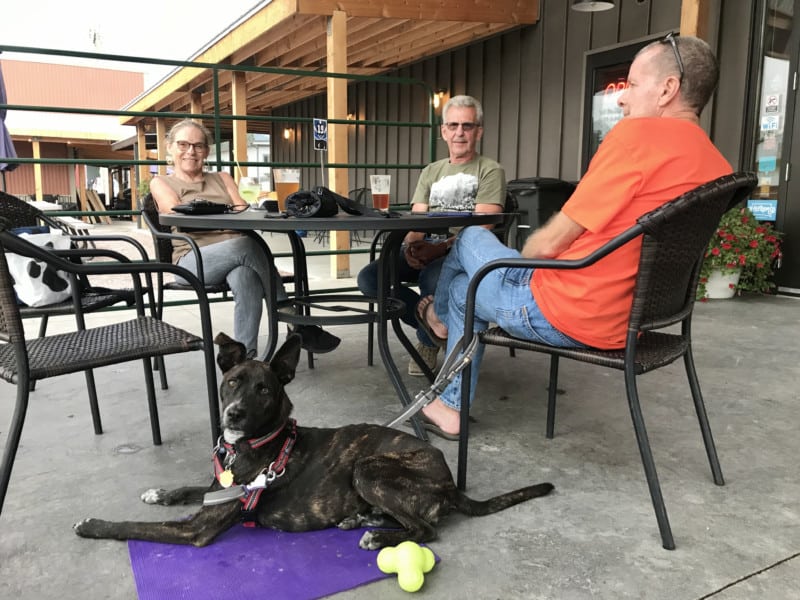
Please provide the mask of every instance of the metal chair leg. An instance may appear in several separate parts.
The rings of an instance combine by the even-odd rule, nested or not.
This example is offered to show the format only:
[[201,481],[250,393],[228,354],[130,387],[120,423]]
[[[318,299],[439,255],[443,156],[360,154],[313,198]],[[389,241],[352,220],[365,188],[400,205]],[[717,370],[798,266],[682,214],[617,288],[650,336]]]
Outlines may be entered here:
[[556,355],[551,355],[550,366],[548,394],[548,404],[546,422],[546,437],[551,440],[554,436],[554,428],[556,401],[558,378],[559,357]]
[[161,445],[162,443],[159,420],[153,373],[150,367],[150,359],[146,357],[143,361],[143,367],[146,385],[147,397],[153,443],[155,445]]
[[103,433],[101,420],[94,376],[92,370],[86,370],[84,373],[87,386],[87,390],[89,395],[89,401],[94,431],[97,436]]
[[694,364],[691,349],[684,354],[684,362],[698,419],[709,463],[712,473],[713,479],[716,485],[724,486],[724,480],[717,454],[707,415]]
[[655,466],[647,434],[639,401],[635,375],[630,368],[625,370],[625,382],[628,401],[637,441],[659,529],[661,535],[663,549],[674,550],[675,546]]
[[28,384],[28,377],[20,379],[17,385],[17,399],[3,455],[2,463],[0,465],[0,514],[2,514],[2,510],[5,498],[9,485],[11,473],[19,443],[26,414],[30,390]]

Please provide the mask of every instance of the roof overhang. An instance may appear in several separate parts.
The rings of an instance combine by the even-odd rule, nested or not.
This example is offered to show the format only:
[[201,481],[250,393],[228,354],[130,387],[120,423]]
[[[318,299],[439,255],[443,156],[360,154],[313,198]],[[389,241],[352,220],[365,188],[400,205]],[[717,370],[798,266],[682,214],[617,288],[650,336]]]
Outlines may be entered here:
[[[329,18],[337,10],[347,15],[346,53],[347,74],[377,75],[538,20],[539,0],[439,0],[432,2],[353,0],[271,0],[257,6],[189,60],[193,62],[252,66],[325,72],[328,54],[327,35]],[[179,67],[124,108],[133,111],[190,112],[213,113],[212,72],[207,68]],[[321,77],[300,77],[289,74],[246,72],[247,114],[268,114],[275,108],[325,91],[326,79]],[[231,105],[231,71],[222,71],[219,77],[220,109],[224,110]],[[134,124],[145,117],[122,118],[123,124]]]

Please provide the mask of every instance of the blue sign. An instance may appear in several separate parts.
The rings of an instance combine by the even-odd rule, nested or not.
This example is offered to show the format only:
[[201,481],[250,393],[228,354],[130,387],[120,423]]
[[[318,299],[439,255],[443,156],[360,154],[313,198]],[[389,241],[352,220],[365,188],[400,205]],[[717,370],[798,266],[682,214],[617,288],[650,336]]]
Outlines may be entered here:
[[327,141],[328,137],[328,124],[326,119],[322,119],[314,118],[313,120],[314,140]]
[[777,199],[749,199],[747,202],[747,207],[759,221],[775,221],[777,216],[777,207],[778,203]]

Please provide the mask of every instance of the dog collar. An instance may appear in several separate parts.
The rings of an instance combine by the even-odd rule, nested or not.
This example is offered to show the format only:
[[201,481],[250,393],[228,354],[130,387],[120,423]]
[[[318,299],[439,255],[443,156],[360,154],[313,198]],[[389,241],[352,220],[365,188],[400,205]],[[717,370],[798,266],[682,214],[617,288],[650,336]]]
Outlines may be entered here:
[[218,491],[205,493],[204,504],[208,505],[224,503],[237,499],[242,502],[241,517],[245,526],[256,526],[255,513],[262,492],[284,473],[297,438],[297,428],[295,419],[289,419],[282,427],[267,435],[247,441],[248,446],[254,449],[262,446],[278,437],[287,427],[292,426],[276,458],[249,483],[245,484],[234,485],[234,477],[230,468],[235,460],[237,454],[233,445],[220,440],[214,450],[213,457],[215,476],[224,489]]
[[[213,450],[212,455],[213,460],[215,477],[223,487],[227,488],[234,484],[233,475],[231,469],[237,455],[236,445],[242,442],[232,443],[228,442],[221,436]],[[276,439],[290,424],[296,431],[296,421],[290,418],[275,430],[264,436],[249,439],[243,442],[250,449],[256,449]]]

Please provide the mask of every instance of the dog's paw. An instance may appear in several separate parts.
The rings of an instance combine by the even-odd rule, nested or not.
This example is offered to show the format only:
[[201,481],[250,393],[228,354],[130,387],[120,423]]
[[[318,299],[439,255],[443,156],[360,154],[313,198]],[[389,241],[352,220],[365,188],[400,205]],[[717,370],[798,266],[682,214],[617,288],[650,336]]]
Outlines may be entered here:
[[73,529],[78,536],[85,537],[94,537],[94,533],[96,526],[100,521],[96,519],[87,518],[78,522],[73,525]]
[[140,497],[143,502],[149,504],[162,504],[164,503],[167,492],[166,490],[159,488],[153,488],[145,491]]
[[376,537],[375,532],[371,531],[366,531],[362,536],[359,542],[359,548],[367,550],[376,550],[381,549],[382,545]]

